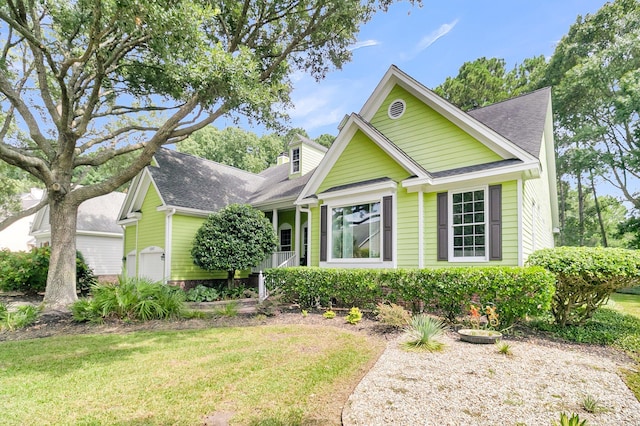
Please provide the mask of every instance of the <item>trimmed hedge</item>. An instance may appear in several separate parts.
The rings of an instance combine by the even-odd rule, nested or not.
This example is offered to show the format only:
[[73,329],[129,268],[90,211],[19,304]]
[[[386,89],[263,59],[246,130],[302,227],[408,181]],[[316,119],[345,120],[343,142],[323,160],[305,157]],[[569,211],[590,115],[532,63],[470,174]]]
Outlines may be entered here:
[[561,326],[582,324],[590,318],[598,307],[607,302],[611,293],[620,288],[632,287],[640,284],[640,251],[615,248],[587,247],[560,247],[552,249],[545,249],[537,251],[530,255],[527,264],[540,266],[556,274],[556,292],[552,301],[552,313],[557,324]]
[[265,270],[265,278],[268,288],[277,287],[282,292],[284,300],[306,307],[338,305],[347,307],[354,306],[371,309],[380,301],[420,304],[439,312],[452,321],[458,316],[465,313],[471,304],[481,305],[494,304],[500,315],[501,326],[505,327],[528,315],[538,315],[548,310],[554,290],[555,276],[540,267],[462,267],[458,268],[379,270],[375,269],[331,269],[312,267],[278,268]]

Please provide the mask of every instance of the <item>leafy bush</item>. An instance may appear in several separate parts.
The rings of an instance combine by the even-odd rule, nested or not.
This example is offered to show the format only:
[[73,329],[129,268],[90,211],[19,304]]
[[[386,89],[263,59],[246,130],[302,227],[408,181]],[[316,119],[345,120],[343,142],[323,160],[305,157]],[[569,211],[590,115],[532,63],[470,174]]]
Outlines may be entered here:
[[528,264],[542,267],[556,274],[556,291],[553,297],[551,310],[557,324],[562,326],[582,324],[591,317],[598,307],[607,302],[610,295],[618,289],[638,285],[640,281],[640,251],[612,248],[584,247],[560,247],[553,249],[545,249],[534,252],[528,259]]
[[336,314],[335,312],[331,310],[327,310],[327,311],[323,313],[323,317],[326,319],[331,319],[335,318]]
[[349,313],[346,318],[346,322],[354,325],[361,321],[363,316],[363,315],[359,308],[355,307],[352,307]]
[[456,268],[389,270],[363,269],[326,269],[305,267],[301,268],[277,268],[265,270],[265,279],[270,288],[281,288],[285,301],[298,303],[303,307],[327,306],[334,304],[341,306],[360,306],[373,309],[379,302],[422,302],[427,306],[440,312],[451,321],[466,311],[470,300],[475,300],[479,305],[493,304],[500,313],[502,326],[507,327],[515,321],[528,315],[540,315],[548,310],[554,289],[555,276],[539,267],[464,267]]
[[203,285],[199,285],[196,287],[191,289],[186,292],[186,300],[190,302],[210,302],[222,299],[221,298],[221,293],[216,289],[212,287],[208,287]]
[[[34,248],[29,252],[10,252],[7,250],[0,251],[0,290],[9,291],[19,291],[27,294],[34,295],[45,290],[50,256],[50,247]],[[86,263],[81,253],[77,250],[76,265],[76,286],[81,295],[86,295],[97,280],[92,271]]]
[[36,320],[42,308],[31,305],[23,305],[18,307],[16,311],[10,312],[4,304],[0,303],[0,330],[8,330],[12,331],[32,325]]
[[388,326],[396,328],[402,328],[407,326],[411,319],[411,314],[401,306],[393,303],[389,304],[391,305],[379,303],[376,308],[377,314],[376,318],[382,323]]
[[612,346],[625,350],[633,352],[640,353],[640,318],[631,315],[618,312],[608,308],[604,307],[597,310],[590,320],[581,325],[574,325],[562,326],[552,323],[550,318],[546,322],[542,319],[537,319],[531,322],[531,326],[544,331],[553,333],[557,337],[579,343],[585,343]]
[[412,318],[407,329],[412,339],[406,342],[406,347],[414,349],[424,349],[430,351],[438,351],[443,349],[444,344],[438,340],[444,334],[446,327],[442,321],[420,313]]
[[184,293],[181,289],[146,279],[130,278],[120,278],[117,284],[106,283],[93,286],[91,299],[81,299],[71,306],[73,317],[78,321],[89,321],[98,322],[106,318],[115,318],[133,320],[165,319],[179,317],[183,314],[184,306]]

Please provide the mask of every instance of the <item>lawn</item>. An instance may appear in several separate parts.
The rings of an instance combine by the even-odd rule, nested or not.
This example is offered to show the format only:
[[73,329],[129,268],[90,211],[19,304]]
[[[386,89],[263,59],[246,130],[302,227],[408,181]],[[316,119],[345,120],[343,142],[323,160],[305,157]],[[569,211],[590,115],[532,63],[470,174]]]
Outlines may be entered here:
[[206,417],[220,412],[233,413],[231,424],[339,424],[342,405],[367,369],[384,348],[384,344],[361,335],[336,328],[304,326],[259,326],[179,331],[143,332],[124,334],[58,336],[34,340],[0,342],[0,411],[3,425],[44,424],[163,424],[188,425],[203,424]]
[[640,294],[633,294],[613,293],[610,297],[609,301],[606,306],[621,312],[636,316],[636,317],[640,318]]

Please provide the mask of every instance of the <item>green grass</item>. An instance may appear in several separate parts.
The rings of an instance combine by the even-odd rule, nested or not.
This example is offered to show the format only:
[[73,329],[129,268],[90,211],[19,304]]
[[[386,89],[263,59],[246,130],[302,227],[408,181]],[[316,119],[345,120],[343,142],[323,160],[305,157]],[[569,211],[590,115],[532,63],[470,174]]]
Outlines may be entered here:
[[628,314],[633,315],[640,318],[640,294],[631,294],[613,293],[610,297],[609,301],[606,306],[616,310]]
[[380,354],[384,346],[363,336],[331,328],[288,326],[255,327],[101,335],[77,335],[0,343],[0,411],[3,425],[44,424],[165,424],[186,425],[203,424],[204,417],[218,411],[233,412],[232,424],[275,424],[279,422],[303,424],[319,420],[324,424],[340,424],[340,409],[368,364]]

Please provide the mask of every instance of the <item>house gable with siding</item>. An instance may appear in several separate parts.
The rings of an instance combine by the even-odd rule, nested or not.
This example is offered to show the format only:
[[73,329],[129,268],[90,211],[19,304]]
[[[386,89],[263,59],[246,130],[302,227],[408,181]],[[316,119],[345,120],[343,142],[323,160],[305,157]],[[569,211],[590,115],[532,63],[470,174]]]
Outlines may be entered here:
[[266,213],[279,237],[278,250],[259,267],[306,265],[326,267],[406,268],[474,265],[522,265],[532,250],[553,245],[558,218],[550,89],[542,89],[523,96],[469,112],[461,111],[392,65],[359,112],[350,114],[341,124],[339,134],[329,150],[302,136],[290,141],[288,156],[258,175],[165,149],[159,150],[153,163],[135,179],[120,214],[119,223],[125,227],[125,255],[128,274],[150,276],[177,284],[224,277],[224,273],[212,274],[194,267],[189,254],[193,236],[208,214],[234,202],[250,204]]

